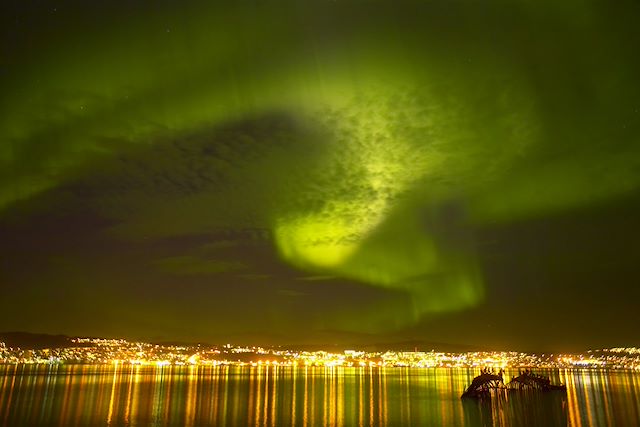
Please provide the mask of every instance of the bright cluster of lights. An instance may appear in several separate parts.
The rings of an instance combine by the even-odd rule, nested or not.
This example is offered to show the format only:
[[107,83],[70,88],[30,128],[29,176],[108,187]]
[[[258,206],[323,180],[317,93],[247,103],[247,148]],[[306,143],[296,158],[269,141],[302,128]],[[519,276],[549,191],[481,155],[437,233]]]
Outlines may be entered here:
[[60,348],[32,350],[10,347],[0,341],[0,363],[14,363],[120,364],[158,366],[177,365],[216,365],[314,367],[357,367],[472,368],[487,367],[493,369],[518,368],[548,368],[631,369],[640,370],[640,348],[620,348],[589,351],[585,354],[535,354],[516,352],[467,352],[459,353],[428,351],[400,351],[370,352],[354,350],[346,350],[342,352],[312,351],[299,351],[288,349],[253,346],[236,346],[229,344],[221,346],[185,345],[163,345],[129,341],[118,339],[79,338],[72,340],[72,346]]

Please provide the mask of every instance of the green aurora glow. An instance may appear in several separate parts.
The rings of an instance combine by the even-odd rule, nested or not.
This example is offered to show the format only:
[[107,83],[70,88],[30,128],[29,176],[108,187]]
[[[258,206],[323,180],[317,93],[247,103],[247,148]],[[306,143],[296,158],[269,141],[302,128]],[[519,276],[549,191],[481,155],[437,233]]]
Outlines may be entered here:
[[[309,321],[318,327],[376,332],[409,326],[428,316],[473,307],[483,302],[485,287],[472,230],[580,209],[633,195],[640,187],[638,39],[624,13],[602,14],[600,2],[543,2],[538,5],[516,2],[401,2],[328,2],[263,4],[236,2],[185,7],[163,6],[151,14],[108,15],[103,25],[70,27],[53,27],[51,39],[35,39],[33,52],[17,54],[3,81],[0,126],[0,206],[8,218],[15,212],[37,212],[50,193],[63,205],[65,197],[110,221],[109,238],[131,242],[239,230],[258,230],[282,261],[305,275],[342,279],[394,293],[385,304],[337,305]],[[223,272],[246,272],[246,260],[215,259],[220,250],[203,246],[198,251],[156,258],[150,265],[159,272],[216,277]],[[68,189],[84,189],[83,198]]]

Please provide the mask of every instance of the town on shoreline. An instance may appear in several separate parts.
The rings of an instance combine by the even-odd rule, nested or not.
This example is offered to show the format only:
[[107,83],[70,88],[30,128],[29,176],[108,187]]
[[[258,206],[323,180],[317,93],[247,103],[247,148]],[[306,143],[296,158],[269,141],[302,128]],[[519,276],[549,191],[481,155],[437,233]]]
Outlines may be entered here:
[[0,364],[93,364],[97,365],[114,364],[145,365],[189,365],[210,366],[227,365],[250,366],[293,366],[348,367],[477,368],[486,367],[490,369],[523,368],[558,369],[586,368],[593,369],[623,369],[640,370],[640,348],[614,348],[590,350],[582,354],[540,354],[506,351],[442,352],[434,350],[426,351],[379,351],[375,352],[355,350],[333,351],[307,351],[287,349],[280,347],[245,346],[227,344],[218,346],[198,344],[189,345],[157,344],[119,339],[89,338],[72,338],[68,345],[48,348],[27,349],[0,342]]

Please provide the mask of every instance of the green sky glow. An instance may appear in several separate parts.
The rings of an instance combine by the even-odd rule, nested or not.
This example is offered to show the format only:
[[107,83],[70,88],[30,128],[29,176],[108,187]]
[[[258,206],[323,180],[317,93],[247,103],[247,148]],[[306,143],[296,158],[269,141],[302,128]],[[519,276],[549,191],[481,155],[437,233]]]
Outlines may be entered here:
[[[103,235],[116,241],[135,242],[252,231],[282,262],[302,276],[327,277],[393,294],[387,302],[351,307],[336,306],[310,320],[324,327],[372,332],[409,326],[428,316],[475,307],[483,303],[487,284],[481,271],[474,231],[586,208],[633,195],[640,188],[639,96],[637,55],[626,19],[600,14],[598,2],[529,5],[524,2],[494,2],[495,9],[475,3],[402,2],[402,8],[373,1],[364,15],[359,2],[322,2],[305,6],[289,1],[281,5],[160,7],[152,14],[109,15],[105,25],[66,27],[63,18],[51,37],[36,38],[30,55],[16,54],[3,85],[0,124],[0,215],[35,214],[53,209],[46,200],[58,200],[64,213],[65,201],[110,222]],[[232,240],[224,249],[208,247],[216,238],[180,252],[151,255],[148,265],[154,272],[219,280],[221,274],[263,275],[244,258],[224,258],[238,243]]]

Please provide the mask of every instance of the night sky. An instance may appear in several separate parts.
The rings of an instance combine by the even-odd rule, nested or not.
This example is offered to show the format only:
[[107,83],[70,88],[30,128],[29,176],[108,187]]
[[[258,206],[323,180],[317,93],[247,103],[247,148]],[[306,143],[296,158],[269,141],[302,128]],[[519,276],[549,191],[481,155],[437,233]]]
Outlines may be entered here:
[[408,341],[477,345],[493,348],[571,350],[640,344],[640,30],[640,3],[632,0],[452,1],[236,1],[180,2],[3,0],[0,15],[0,330],[166,340],[274,344],[363,344]]

